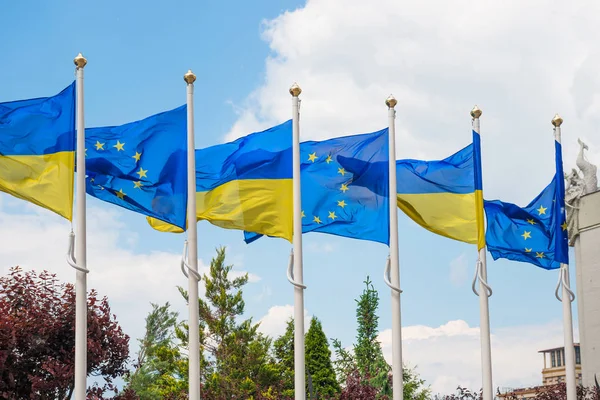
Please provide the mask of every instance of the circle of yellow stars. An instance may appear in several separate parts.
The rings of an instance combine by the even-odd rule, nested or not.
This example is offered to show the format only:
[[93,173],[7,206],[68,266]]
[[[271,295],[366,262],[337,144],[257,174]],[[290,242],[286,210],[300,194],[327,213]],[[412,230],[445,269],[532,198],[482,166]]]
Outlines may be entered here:
[[[136,181],[133,181],[133,185],[134,189],[141,189],[143,185],[141,179],[143,178],[147,178],[147,174],[148,170],[145,170],[140,166],[139,170],[134,174],[137,174],[140,180]],[[125,151],[125,142],[121,142],[118,140],[112,147],[116,149],[116,152]],[[97,151],[101,151],[106,150],[105,148],[106,142],[103,143],[97,140],[94,146]],[[124,200],[126,194],[123,190],[123,188],[121,188],[117,191],[113,189],[114,193],[119,199]],[[136,150],[134,155],[130,157],[135,160],[136,165],[140,161],[142,154]],[[101,190],[105,190],[105,187],[99,186]],[[85,154],[87,157],[87,147],[85,150]],[[90,182],[94,182],[93,177]]]
[[[521,235],[525,241],[532,238],[531,231],[524,230]],[[540,216],[542,215],[546,215],[547,208],[540,204],[540,207],[536,210]],[[537,258],[543,259],[545,256],[544,252],[539,252],[535,252]],[[562,231],[567,231],[567,224],[565,220],[561,225]],[[530,225],[536,225],[535,220],[531,218],[526,220]],[[533,248],[525,247],[525,253],[533,253]]]
[[[319,156],[315,152],[308,154],[308,161],[313,163],[318,160]],[[327,219],[331,219],[331,222],[335,221],[338,217],[334,211],[328,211],[328,215]],[[344,195],[349,189],[348,184],[341,184],[339,189]],[[337,200],[337,206],[343,209],[348,205],[344,200]],[[322,224],[323,222],[319,216],[313,216],[312,222],[318,224]],[[347,173],[344,168],[339,167],[337,173],[343,176]],[[333,161],[333,159],[330,153],[325,160],[326,163],[329,164]],[[301,217],[304,218],[306,217],[304,210],[301,210]]]

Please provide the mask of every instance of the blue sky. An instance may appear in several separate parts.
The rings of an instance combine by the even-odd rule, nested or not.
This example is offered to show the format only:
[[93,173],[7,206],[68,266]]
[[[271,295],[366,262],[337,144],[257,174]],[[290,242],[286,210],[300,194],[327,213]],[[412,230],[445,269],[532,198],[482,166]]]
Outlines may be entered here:
[[[600,61],[587,37],[599,37],[599,31],[580,8],[562,9],[557,4],[544,10],[510,0],[503,9],[486,0],[479,10],[468,10],[469,24],[439,1],[432,6],[377,1],[370,7],[353,0],[346,3],[339,0],[224,2],[107,1],[99,2],[11,2],[4,5],[0,27],[0,101],[54,95],[74,79],[73,57],[80,51],[89,60],[85,70],[85,126],[121,125],[185,103],[184,73],[190,68],[196,73],[195,118],[196,148],[209,146],[292,118],[288,88],[295,80],[302,86],[301,137],[313,139],[374,131],[388,125],[384,100],[392,91],[398,98],[398,157],[440,159],[458,150],[470,141],[470,108],[478,103],[484,112],[481,123],[485,197],[525,204],[547,185],[553,174],[553,147],[550,120],[557,110],[565,117],[565,131],[575,131],[589,142],[592,160],[598,160],[597,111],[593,94],[600,85],[591,75]],[[463,382],[479,388],[478,361],[462,354],[479,351],[478,337],[461,324],[457,332],[439,327],[460,319],[471,329],[479,326],[479,302],[469,288],[476,260],[476,248],[426,232],[400,213],[399,227],[403,325],[436,331],[404,345],[408,363],[415,364],[436,390],[450,390]],[[101,229],[102,245],[92,252],[112,261],[110,266],[88,259],[92,269],[87,284],[114,298],[113,309],[133,338],[142,333],[149,302],[169,300],[188,318],[173,285],[187,285],[176,263],[185,236],[153,232],[143,217],[87,197],[92,221],[87,229]],[[540,345],[561,346],[562,307],[553,297],[558,274],[520,263],[492,260],[488,254],[488,280],[495,293],[490,300],[491,326],[498,345],[493,354],[495,386],[537,384],[541,379]],[[304,238],[305,309],[322,320],[327,336],[350,346],[355,336],[355,301],[368,274],[380,293],[380,330],[391,328],[390,296],[382,276],[388,249],[384,245],[309,233]],[[227,245],[230,262],[258,277],[245,287],[246,315],[269,321],[267,333],[281,332],[294,293],[285,276],[290,244],[279,239],[262,239],[250,245],[244,245],[242,232],[222,230],[202,221],[198,227],[200,260],[206,265],[219,245]],[[33,247],[50,250],[45,234],[67,235],[69,226],[55,216],[2,195],[0,199],[0,220],[20,231]],[[5,247],[3,269],[17,263],[37,269],[49,268],[68,281],[75,278],[60,254],[34,258],[25,250]],[[574,134],[564,133],[566,172],[573,165],[577,149]],[[456,357],[435,362],[424,352],[450,352],[455,335],[469,339],[456,346]],[[528,362],[515,377],[504,352],[508,348],[516,358],[525,352]],[[563,14],[562,36],[546,25],[549,17]],[[131,279],[159,290],[138,292],[123,283]],[[553,63],[552,47],[564,50],[564,58]],[[16,236],[17,232],[0,229],[0,237]]]

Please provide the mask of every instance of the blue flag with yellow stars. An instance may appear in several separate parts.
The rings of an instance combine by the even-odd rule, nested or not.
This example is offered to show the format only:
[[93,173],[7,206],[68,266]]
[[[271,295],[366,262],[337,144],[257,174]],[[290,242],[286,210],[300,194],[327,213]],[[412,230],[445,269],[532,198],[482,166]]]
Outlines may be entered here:
[[[314,232],[326,233],[340,236],[389,244],[389,177],[388,128],[376,132],[337,138],[319,142],[311,141],[300,143],[303,233]],[[244,231],[245,241],[249,243],[259,238],[261,235]]]
[[91,128],[86,129],[86,190],[88,194],[99,199],[166,222],[182,228],[186,227],[187,189],[187,105],[151,116],[142,120],[118,126]]
[[556,158],[556,174],[550,184],[527,206],[522,208],[510,203],[505,203],[498,200],[490,201],[485,200],[485,209],[487,220],[486,242],[489,250],[495,260],[501,258],[530,263],[545,269],[559,269],[561,263],[568,264],[568,238],[565,214],[564,193],[564,177],[562,167],[562,153],[560,143],[555,142]]

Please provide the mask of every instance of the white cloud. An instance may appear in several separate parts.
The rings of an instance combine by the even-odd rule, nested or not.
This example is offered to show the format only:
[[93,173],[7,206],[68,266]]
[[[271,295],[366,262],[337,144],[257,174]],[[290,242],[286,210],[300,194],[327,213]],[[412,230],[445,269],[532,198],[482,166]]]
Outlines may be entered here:
[[450,280],[454,286],[462,286],[468,279],[469,269],[468,258],[466,253],[462,253],[461,255],[454,259],[450,263]]
[[[281,336],[285,331],[288,320],[294,316],[294,309],[293,305],[278,305],[270,308],[265,316],[264,316],[259,320],[260,324],[259,331],[274,338]],[[310,316],[306,308],[304,311],[304,322],[305,332],[308,331],[310,320]]]
[[[479,390],[481,386],[479,327],[469,327],[465,321],[457,320],[438,327],[418,326],[408,326],[403,328],[403,359],[408,366],[417,366],[417,371],[431,387],[434,393],[452,394],[459,385],[472,390]],[[541,384],[541,372],[544,360],[537,350],[559,346],[563,343],[562,324],[559,320],[545,325],[525,326],[516,326],[493,330],[492,335],[492,345],[493,381],[494,387],[525,387]],[[391,364],[391,329],[381,331],[379,338],[386,358]]]
[[479,1],[476,6],[465,0],[450,2],[439,0],[416,2],[381,0],[366,2],[358,0],[308,0],[305,6],[264,22],[263,36],[272,51],[266,62],[265,81],[235,107],[239,117],[226,137],[230,139],[290,119],[291,103],[288,88],[296,80],[302,88],[301,133],[303,140],[378,130],[388,124],[384,100],[392,92],[398,100],[397,147],[399,157],[433,159],[445,157],[470,142],[470,108],[477,103],[483,110],[482,124],[484,173],[488,197],[502,196],[514,202],[526,203],[547,184],[553,171],[553,150],[550,120],[557,111],[566,119],[563,128],[564,156],[568,167],[574,164],[578,135],[590,143],[590,161],[599,162],[600,82],[595,71],[600,70],[600,53],[596,50],[600,32],[600,4],[590,0],[573,4],[539,0],[495,2],[491,0]]
[[[122,212],[116,209],[88,208],[87,233],[87,266],[90,271],[87,277],[88,290],[96,289],[100,296],[107,296],[112,310],[126,334],[130,335],[130,356],[134,356],[138,348],[137,339],[144,334],[146,314],[151,310],[150,302],[161,304],[169,300],[174,310],[179,311],[181,319],[188,319],[187,307],[175,286],[188,287],[188,281],[182,274],[180,268],[181,254],[157,251],[143,253],[137,250],[137,235],[122,222]],[[26,270],[33,269],[37,271],[46,270],[56,274],[61,281],[74,283],[76,273],[65,261],[68,243],[69,223],[55,214],[21,201],[16,201],[7,196],[2,196],[0,215],[0,270],[4,275],[17,264]],[[199,259],[199,273],[209,273],[209,266]],[[246,272],[236,269],[231,275],[238,276]],[[250,281],[258,281],[261,277],[251,274]],[[202,281],[199,286],[201,297],[204,292]]]
[[327,242],[319,241],[321,242],[312,241],[307,243],[306,250],[313,253],[330,253],[334,251],[334,248],[333,244]]

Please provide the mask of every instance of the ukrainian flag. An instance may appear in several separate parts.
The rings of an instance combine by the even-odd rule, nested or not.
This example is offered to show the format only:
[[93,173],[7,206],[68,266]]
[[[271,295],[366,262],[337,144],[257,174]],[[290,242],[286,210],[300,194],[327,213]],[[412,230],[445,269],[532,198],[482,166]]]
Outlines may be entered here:
[[[245,230],[276,237],[280,237],[291,241],[292,237],[292,122],[290,120],[282,124],[261,132],[254,133],[229,143],[214,146],[196,151],[196,186],[197,220],[206,220],[215,225],[223,228]],[[165,232],[183,232],[183,230],[152,218],[147,219],[154,229]]]
[[482,185],[481,173],[480,140],[479,134],[473,130],[473,143],[454,154],[442,160],[434,161],[410,160],[397,160],[396,164],[397,174],[397,199],[398,207],[415,222],[431,232],[456,240],[478,245],[479,250],[485,246]]
[[75,154],[75,82],[74,82],[56,96],[0,103],[0,190],[50,210],[72,221],[73,189]]

